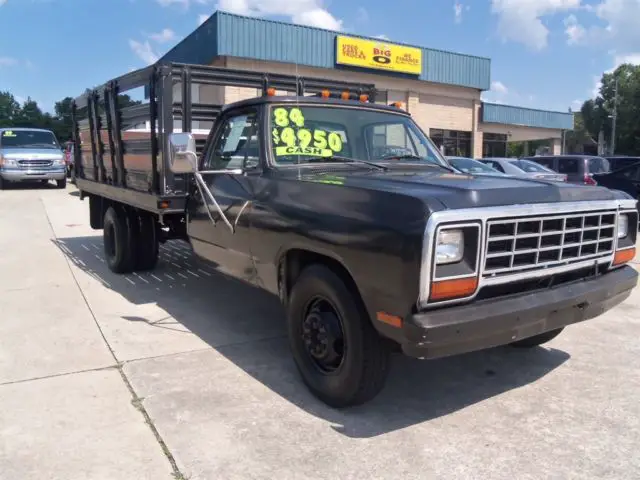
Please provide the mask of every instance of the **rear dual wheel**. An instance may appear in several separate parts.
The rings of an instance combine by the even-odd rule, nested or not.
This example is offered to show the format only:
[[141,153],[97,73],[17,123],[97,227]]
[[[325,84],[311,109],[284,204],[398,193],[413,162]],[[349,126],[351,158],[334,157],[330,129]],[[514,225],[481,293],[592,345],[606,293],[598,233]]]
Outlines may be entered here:
[[103,234],[105,258],[109,269],[116,273],[127,273],[138,270],[149,270],[155,267],[158,257],[158,246],[157,228],[155,219],[152,215],[145,212],[129,211],[123,207],[115,205],[108,208],[104,217]]

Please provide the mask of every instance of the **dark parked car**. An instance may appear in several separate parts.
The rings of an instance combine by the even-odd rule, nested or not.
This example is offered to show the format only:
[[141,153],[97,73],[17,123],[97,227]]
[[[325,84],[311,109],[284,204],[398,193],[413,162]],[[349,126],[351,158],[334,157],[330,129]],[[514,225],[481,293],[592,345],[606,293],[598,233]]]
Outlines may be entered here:
[[598,174],[594,175],[594,179],[597,181],[598,185],[606,187],[611,189],[620,190],[625,192],[634,198],[640,199],[640,161],[608,173]]
[[590,185],[598,185],[592,175],[597,174],[607,173],[611,170],[609,161],[604,157],[584,155],[552,155],[548,156],[543,156],[523,157],[557,172],[567,175],[567,181],[571,183]]
[[640,162],[640,156],[626,156],[620,155],[618,156],[609,156],[603,157],[609,161],[610,165],[610,169],[612,172],[629,166],[634,164]]

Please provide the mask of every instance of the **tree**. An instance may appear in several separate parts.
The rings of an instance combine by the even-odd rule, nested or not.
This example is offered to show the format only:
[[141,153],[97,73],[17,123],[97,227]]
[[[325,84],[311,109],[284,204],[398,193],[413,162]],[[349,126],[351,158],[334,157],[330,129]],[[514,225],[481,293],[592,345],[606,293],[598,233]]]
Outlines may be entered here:
[[9,127],[14,125],[14,122],[20,112],[20,104],[16,100],[14,96],[9,92],[0,91],[0,127]]
[[640,66],[628,64],[622,64],[612,72],[603,74],[601,81],[602,85],[596,98],[585,102],[581,110],[585,128],[593,139],[597,139],[601,130],[609,146],[611,143],[612,129],[615,98],[615,85],[617,79],[618,83],[617,117],[616,130],[616,154],[640,155]]
[[33,100],[29,97],[23,104],[13,122],[14,126],[21,127],[41,128],[43,125],[45,118],[36,101]]

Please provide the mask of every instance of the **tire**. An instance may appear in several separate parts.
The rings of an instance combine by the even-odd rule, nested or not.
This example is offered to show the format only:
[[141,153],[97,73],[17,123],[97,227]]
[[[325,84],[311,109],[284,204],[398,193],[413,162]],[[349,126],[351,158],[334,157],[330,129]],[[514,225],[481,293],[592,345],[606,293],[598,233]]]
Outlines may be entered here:
[[4,190],[6,186],[6,183],[4,179],[0,176],[0,190]]
[[104,217],[103,235],[104,247],[104,254],[109,269],[115,273],[127,273],[131,272],[133,268],[132,243],[131,229],[129,219],[124,209],[111,206],[107,210]]
[[56,180],[57,188],[62,189],[66,188],[66,183],[67,181],[66,177],[61,180]]
[[[362,404],[374,398],[383,388],[389,369],[390,343],[375,330],[359,297],[353,294],[338,275],[324,265],[316,264],[305,268],[292,288],[287,314],[289,340],[295,362],[304,382],[314,395],[331,407],[340,408]],[[323,366],[311,353],[307,343],[323,332],[312,324],[315,318],[324,328],[324,334],[335,339],[342,335],[342,349],[339,341],[327,341],[334,353],[342,351],[341,361],[326,362],[332,355],[325,356]]]
[[543,344],[548,342],[558,336],[564,329],[564,327],[545,332],[531,337],[516,341],[511,344],[513,347],[520,348],[532,348]]
[[136,228],[134,239],[134,249],[135,253],[134,264],[134,269],[142,271],[154,269],[158,261],[159,245],[155,217],[145,212],[140,214],[132,214],[131,225]]

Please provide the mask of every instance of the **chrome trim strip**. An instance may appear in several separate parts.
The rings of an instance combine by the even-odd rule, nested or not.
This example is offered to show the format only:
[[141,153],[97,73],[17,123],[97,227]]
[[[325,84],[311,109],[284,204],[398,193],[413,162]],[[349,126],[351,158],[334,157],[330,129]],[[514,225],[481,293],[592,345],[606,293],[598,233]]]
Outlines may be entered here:
[[481,226],[481,238],[478,243],[478,249],[479,265],[484,265],[485,260],[488,231],[486,225],[488,220],[506,217],[522,217],[533,216],[538,217],[551,214],[565,214],[586,212],[600,210],[613,210],[616,215],[614,237],[614,252],[617,248],[617,218],[620,213],[629,212],[637,212],[635,199],[621,199],[606,201],[561,202],[548,204],[525,204],[437,211],[431,214],[426,224],[423,237],[422,260],[420,276],[419,295],[417,306],[420,311],[432,306],[440,307],[448,304],[465,302],[474,299],[482,287],[493,282],[507,283],[511,281],[529,278],[536,278],[535,273],[541,272],[541,276],[583,268],[598,262],[612,264],[614,255],[609,255],[596,260],[588,260],[583,266],[581,262],[528,272],[521,272],[494,278],[484,278],[479,274],[478,286],[474,294],[468,297],[445,301],[429,305],[430,285],[434,269],[431,260],[434,254],[436,233],[439,225],[445,222],[449,223],[460,222],[468,223],[478,221]]
[[[466,228],[474,228],[478,230],[479,234],[483,231],[480,222],[469,222],[453,225],[437,226],[435,240],[438,235],[441,230],[452,230]],[[446,280],[450,280],[462,278],[473,277],[478,275],[480,271],[480,249],[478,249],[476,253],[475,266],[476,264],[473,274],[464,275],[452,277],[445,277],[442,279],[436,279],[435,274],[436,268],[433,269],[433,275],[431,280],[432,282]],[[435,254],[435,248],[434,250],[434,256]],[[463,241],[464,243],[464,236]],[[464,251],[463,254],[464,257]]]

